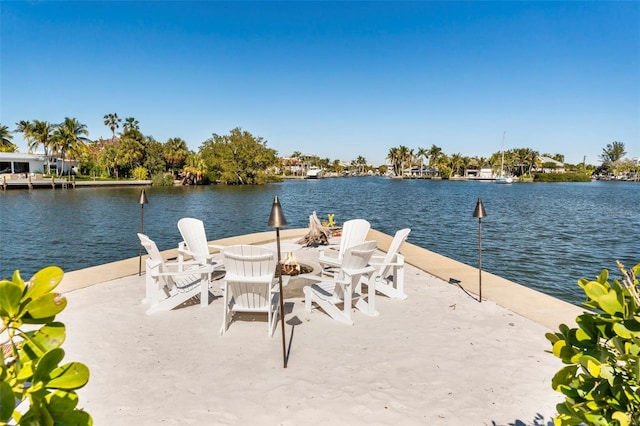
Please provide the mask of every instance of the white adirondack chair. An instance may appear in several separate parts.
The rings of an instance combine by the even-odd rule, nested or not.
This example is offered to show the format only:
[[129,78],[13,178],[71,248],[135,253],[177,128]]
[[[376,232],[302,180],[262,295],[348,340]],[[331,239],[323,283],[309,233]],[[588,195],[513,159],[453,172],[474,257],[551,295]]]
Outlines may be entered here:
[[[369,222],[363,219],[353,219],[344,222],[337,255],[329,255],[327,250],[321,247],[319,249],[319,257],[318,261],[322,268],[324,273],[331,275],[333,273],[332,269],[337,268],[341,265],[343,257],[347,249],[364,242],[371,227]],[[335,248],[330,246],[329,248]]]
[[223,261],[226,273],[222,283],[224,294],[223,320],[220,335],[224,334],[232,321],[234,313],[238,312],[251,313],[263,313],[267,315],[268,336],[273,336],[278,317],[279,297],[279,286],[275,276],[277,261],[275,252],[269,248],[247,245],[234,245],[222,249]]
[[407,295],[404,292],[404,256],[400,253],[400,249],[406,240],[411,230],[412,229],[406,228],[397,231],[393,239],[385,256],[373,255],[369,263],[377,269],[371,276],[367,283],[369,308],[375,312],[375,295],[376,291],[385,295],[391,298],[402,299],[406,299]]
[[210,249],[216,249],[220,250],[223,246],[210,244],[208,242],[203,222],[201,220],[193,218],[183,218],[178,221],[178,228],[183,239],[179,244],[178,251],[178,261],[184,261],[184,255],[190,256],[194,260],[203,263],[207,263],[216,266],[223,266],[215,260],[215,255],[210,253]]
[[204,307],[208,306],[210,278],[213,266],[195,261],[181,262],[166,262],[162,257],[154,241],[144,234],[138,233],[139,238],[149,256],[146,262],[146,296],[143,302],[148,304],[147,314],[170,310],[195,296],[200,295],[200,305]]
[[[332,277],[325,277],[306,274],[300,276],[318,281],[318,283],[304,287],[305,301],[305,312],[311,312],[313,303],[317,305],[335,320],[345,324],[352,325],[351,312],[354,301],[355,307],[367,314],[375,314],[370,311],[368,305],[360,296],[362,281],[368,279],[375,269],[367,264],[376,249],[376,241],[367,241],[347,249],[337,273]],[[342,304],[342,309],[338,306]]]

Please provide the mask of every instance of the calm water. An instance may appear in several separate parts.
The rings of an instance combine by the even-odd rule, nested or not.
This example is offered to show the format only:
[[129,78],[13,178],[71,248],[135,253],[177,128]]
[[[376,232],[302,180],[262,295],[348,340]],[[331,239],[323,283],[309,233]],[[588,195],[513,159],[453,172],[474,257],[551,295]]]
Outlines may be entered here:
[[[640,183],[608,182],[498,185],[490,182],[399,180],[373,178],[298,180],[258,187],[202,187],[146,188],[150,203],[144,207],[144,230],[162,250],[176,247],[180,237],[176,224],[181,217],[189,216],[203,219],[209,240],[247,233],[269,231],[266,225],[274,195],[278,195],[291,229],[308,227],[308,217],[314,210],[322,220],[332,212],[339,224],[348,219],[362,217],[370,221],[373,228],[392,235],[398,228],[411,227],[409,242],[477,267],[478,245],[478,221],[471,216],[478,197],[482,197],[488,216],[482,220],[483,238],[483,269],[578,305],[584,298],[576,282],[579,277],[593,277],[606,267],[617,276],[616,259],[631,267],[640,261]],[[10,190],[0,194],[0,277],[7,278],[18,268],[25,279],[45,265],[57,265],[68,271],[139,255],[137,235],[140,225],[139,188],[79,188],[74,190]]]

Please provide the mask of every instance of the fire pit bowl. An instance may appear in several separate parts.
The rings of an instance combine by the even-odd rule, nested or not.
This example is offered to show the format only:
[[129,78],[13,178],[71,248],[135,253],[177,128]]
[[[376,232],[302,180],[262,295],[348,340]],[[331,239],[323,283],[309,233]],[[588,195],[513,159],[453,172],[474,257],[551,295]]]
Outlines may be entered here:
[[[321,267],[319,264],[315,264],[302,262],[297,262],[298,268],[291,270],[285,267],[284,275],[288,275],[290,276],[288,284],[283,289],[283,295],[284,299],[297,298],[304,298],[303,287],[306,285],[312,284],[314,281],[298,275],[307,274],[320,275],[321,271]],[[276,272],[276,277],[280,276],[281,266],[283,265],[278,265]]]

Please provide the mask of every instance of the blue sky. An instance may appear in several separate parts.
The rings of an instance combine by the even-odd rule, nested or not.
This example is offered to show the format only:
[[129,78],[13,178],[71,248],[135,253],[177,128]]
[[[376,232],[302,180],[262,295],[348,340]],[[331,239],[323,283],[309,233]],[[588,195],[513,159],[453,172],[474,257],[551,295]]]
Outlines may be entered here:
[[[640,156],[640,2],[233,2],[1,1],[0,123],[14,130],[16,121],[36,119],[59,123],[68,115],[87,125],[91,140],[112,135],[102,120],[107,112],[138,119],[141,132],[163,142],[172,137],[182,137],[194,151],[214,133],[223,134],[238,126],[263,139],[283,157],[297,151],[330,159],[353,160],[361,155],[374,165],[383,164],[390,148],[404,145],[414,150],[438,145],[445,153],[487,157],[499,150],[506,131],[505,148],[531,147],[541,153],[564,154],[566,162],[598,164],[603,147],[614,141],[624,141],[628,158]],[[20,133],[12,140],[26,153]]]

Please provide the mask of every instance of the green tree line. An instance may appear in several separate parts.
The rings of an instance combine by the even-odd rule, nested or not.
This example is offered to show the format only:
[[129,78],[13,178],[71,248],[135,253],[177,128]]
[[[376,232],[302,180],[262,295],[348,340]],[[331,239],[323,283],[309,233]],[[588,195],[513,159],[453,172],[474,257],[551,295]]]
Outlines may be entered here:
[[[64,122],[56,124],[38,120],[17,122],[13,133],[21,133],[27,143],[29,152],[34,152],[42,146],[47,160],[44,173],[52,174],[51,166],[56,158],[76,161],[79,175],[115,179],[127,178],[142,179],[152,178],[155,184],[172,184],[175,179],[181,179],[184,184],[200,184],[214,182],[229,184],[258,184],[279,179],[276,174],[280,165],[275,149],[268,148],[265,140],[239,128],[232,129],[229,135],[214,135],[201,144],[198,152],[191,151],[184,140],[178,137],[170,138],[163,143],[141,132],[138,120],[130,116],[123,121],[115,112],[104,115],[104,124],[112,131],[112,138],[106,139],[89,140],[87,127],[74,118],[65,118]],[[17,147],[11,140],[13,135],[7,126],[0,125],[2,141],[1,150],[5,152],[17,152]],[[122,123],[122,132],[116,133]],[[61,169],[54,172],[60,175]]]
[[[74,118],[66,117],[62,123],[56,124],[38,120],[18,122],[14,131],[0,124],[0,152],[17,152],[17,147],[12,141],[13,133],[21,133],[31,153],[42,147],[47,160],[45,173],[50,174],[54,158],[76,161],[79,173],[86,176],[117,179],[124,178],[147,179],[151,177],[155,183],[173,184],[174,179],[181,179],[184,184],[201,184],[215,182],[230,184],[257,184],[278,180],[280,175],[288,173],[303,173],[305,168],[316,166],[338,174],[345,172],[364,174],[374,170],[361,155],[348,164],[295,151],[288,159],[279,159],[277,151],[267,147],[267,141],[239,128],[232,129],[227,136],[215,134],[201,144],[197,152],[190,150],[183,139],[174,136],[162,143],[140,131],[140,124],[133,116],[123,120],[115,113],[104,114],[104,123],[112,132],[112,138],[89,140],[87,127]],[[540,153],[530,148],[515,148],[503,152],[499,151],[488,157],[466,156],[460,153],[448,154],[435,144],[428,148],[411,149],[403,145],[390,148],[386,157],[394,175],[401,176],[407,168],[419,166],[420,172],[446,178],[457,175],[463,176],[470,169],[491,168],[495,174],[503,168],[506,173],[516,176],[530,176],[533,170],[556,168],[556,162],[542,163],[541,156],[564,162],[563,154]],[[626,153],[624,143],[615,141],[604,147],[601,156],[602,164],[598,167],[583,163],[575,165],[565,164],[565,169],[585,173],[620,173],[637,171],[638,167],[630,160],[623,158]],[[382,165],[376,170],[384,175],[388,166]],[[304,167],[292,168],[293,162]],[[54,170],[58,175],[62,170]]]

